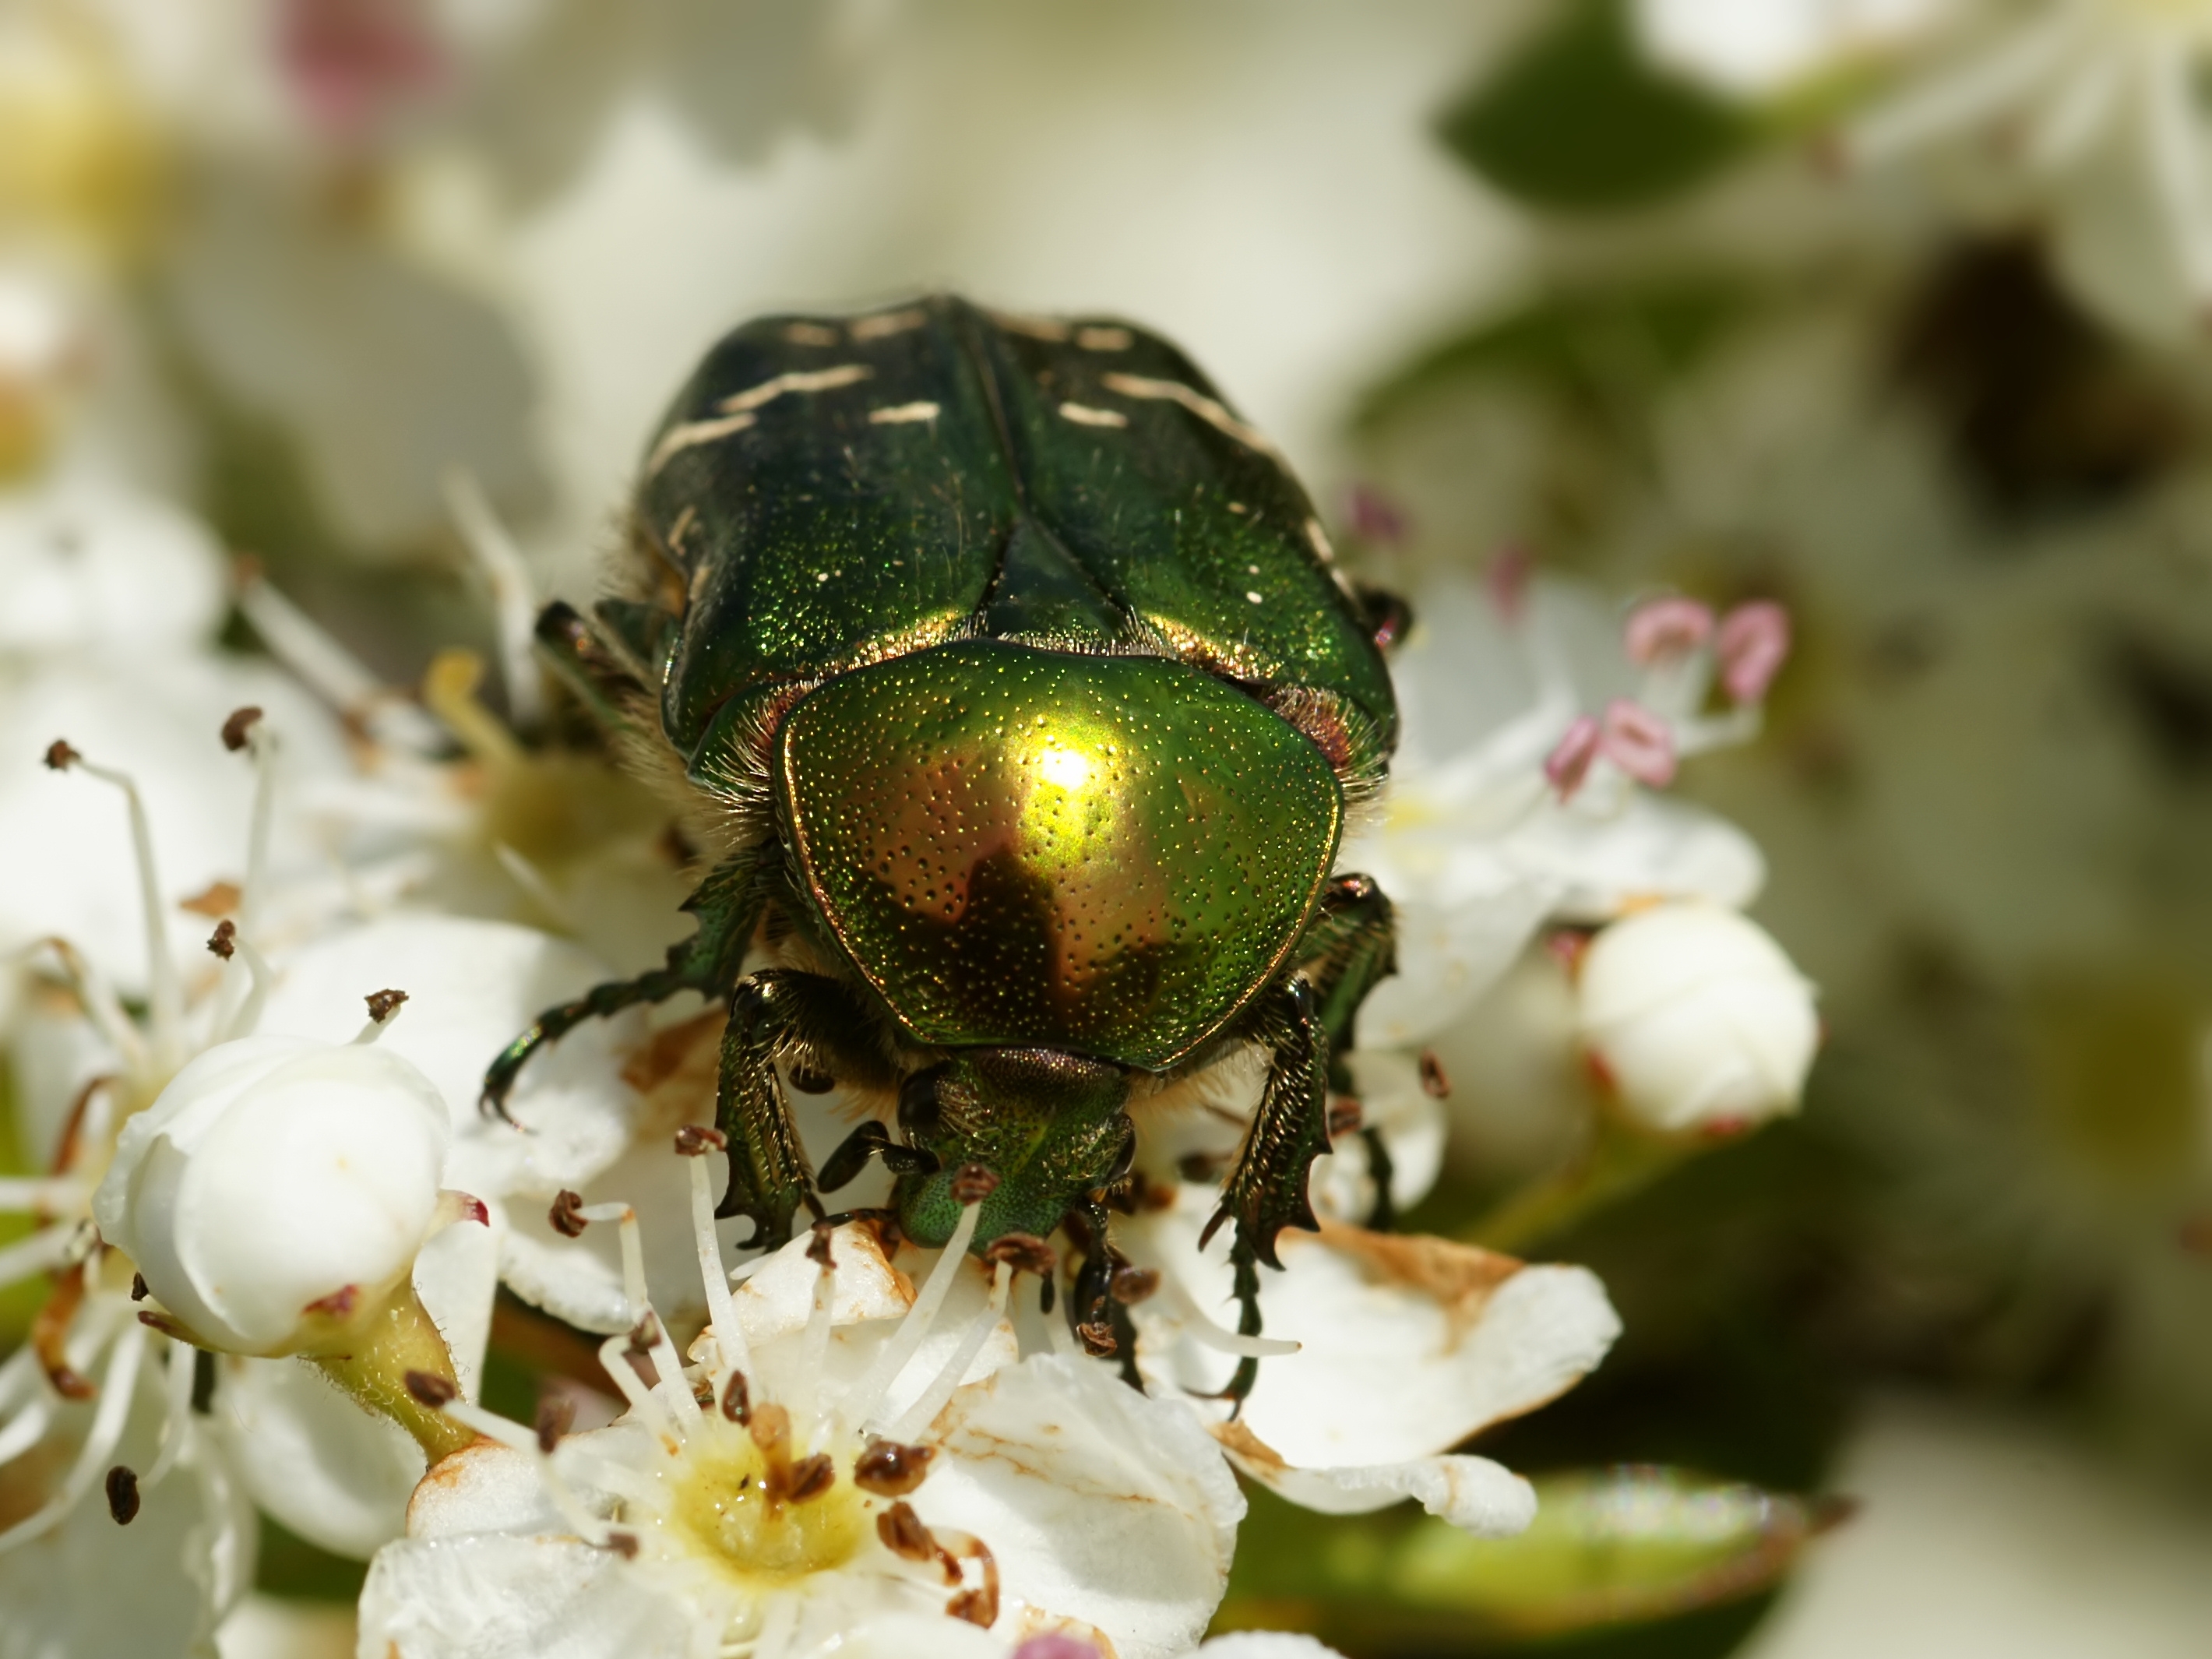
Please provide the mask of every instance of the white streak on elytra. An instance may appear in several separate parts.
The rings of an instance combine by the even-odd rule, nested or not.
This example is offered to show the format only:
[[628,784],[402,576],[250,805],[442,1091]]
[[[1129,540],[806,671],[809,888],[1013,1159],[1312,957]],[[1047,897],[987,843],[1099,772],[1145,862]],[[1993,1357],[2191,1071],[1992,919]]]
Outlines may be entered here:
[[722,399],[716,407],[728,413],[755,410],[789,392],[812,392],[840,388],[868,378],[874,373],[869,365],[854,363],[809,371],[787,371],[750,388]]
[[889,337],[923,325],[927,321],[927,312],[916,307],[854,319],[848,325],[848,334],[856,343]]
[[1327,564],[1334,564],[1334,550],[1318,519],[1310,518],[1305,521],[1304,529],[1308,540],[1321,560]]
[[757,423],[754,415],[742,412],[723,416],[680,424],[665,434],[647,460],[645,472],[647,477],[654,477],[677,453],[702,443],[709,442],[744,429]]
[[1128,425],[1127,416],[1117,411],[1097,408],[1070,402],[1062,402],[1058,408],[1058,413],[1064,418],[1077,424],[1096,428],[1122,428]]
[[1066,325],[1054,319],[1006,313],[994,313],[993,320],[1005,331],[1049,342],[1062,343],[1070,338],[1070,331]]
[[1255,450],[1274,458],[1277,453],[1271,443],[1255,428],[1237,418],[1224,404],[1180,382],[1113,373],[1101,376],[1101,384],[1108,390],[1133,398],[1176,402],[1225,434]]
[[922,400],[896,406],[883,407],[871,410],[867,418],[871,424],[889,425],[934,421],[941,412],[940,405],[936,402]]
[[1078,329],[1074,335],[1074,343],[1083,349],[1097,351],[1117,351],[1127,349],[1133,343],[1133,337],[1128,330],[1115,326],[1090,326]]
[[1249,602],[1256,605],[1263,603],[1264,596],[1261,592],[1255,590],[1248,590],[1245,595]]
[[835,327],[807,322],[796,322],[787,325],[783,331],[784,337],[789,343],[817,347],[836,346],[842,343],[842,337]]

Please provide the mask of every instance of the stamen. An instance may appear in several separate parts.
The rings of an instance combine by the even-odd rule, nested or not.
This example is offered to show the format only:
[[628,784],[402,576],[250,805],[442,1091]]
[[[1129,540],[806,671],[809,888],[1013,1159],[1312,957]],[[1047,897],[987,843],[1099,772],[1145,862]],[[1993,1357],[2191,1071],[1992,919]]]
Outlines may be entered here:
[[364,999],[368,1014],[368,1022],[351,1042],[356,1045],[366,1046],[374,1043],[409,998],[404,990],[386,989],[367,994]]
[[599,1350],[601,1364],[623,1396],[630,1409],[642,1419],[662,1437],[672,1456],[683,1443],[659,1395],[647,1389],[627,1358],[632,1348],[629,1334],[625,1333],[605,1338]]
[[680,1438],[684,1427],[700,1422],[700,1409],[684,1378],[681,1361],[664,1327],[652,1310],[643,1263],[641,1233],[634,1207],[625,1203],[611,1202],[580,1207],[574,1212],[583,1222],[616,1220],[619,1224],[625,1297],[638,1323],[623,1340],[636,1347],[640,1335],[646,1339],[641,1346],[653,1357],[658,1379],[656,1388],[665,1396]]
[[1792,637],[1788,611],[1772,601],[1753,601],[1734,607],[1721,622],[1716,642],[1723,688],[1736,704],[1755,703],[1762,700],[1789,654]]
[[121,1436],[135,1389],[137,1370],[147,1338],[143,1328],[135,1324],[126,1326],[116,1341],[102,1380],[98,1407],[76,1462],[52,1498],[37,1511],[0,1533],[0,1553],[43,1534],[61,1520],[82,1499],[108,1462]]
[[76,766],[88,775],[120,790],[125,794],[139,884],[146,945],[149,1009],[155,1060],[163,1072],[177,1070],[183,1060],[182,990],[167,945],[165,906],[161,897],[148,817],[135,782],[127,773],[95,764],[59,741],[48,751],[48,765]]
[[251,567],[241,566],[236,592],[237,604],[270,653],[313,690],[381,742],[425,757],[434,757],[445,747],[445,735],[424,711],[389,689],[334,638]]
[[64,972],[88,1018],[131,1073],[143,1074],[148,1068],[144,1042],[138,1030],[124,1009],[120,1000],[105,977],[66,940],[57,936],[36,942],[53,950],[61,961]]
[[993,1285],[985,1309],[975,1316],[952,1356],[925,1390],[887,1431],[890,1438],[902,1441],[915,1440],[927,1429],[963,1380],[983,1346],[1003,1316],[1013,1273],[1011,1264],[1002,1261],[994,1267]]
[[[274,977],[266,961],[246,938],[234,930],[226,941],[244,959],[248,973],[248,991],[238,1007],[222,1024],[216,1041],[229,1041],[252,1033],[258,1024]],[[228,920],[217,929],[217,937],[222,937],[222,929],[233,927]],[[356,1041],[374,1040],[363,1035]],[[210,940],[210,950],[216,949],[214,939]]]
[[0,1177],[0,1212],[50,1214],[81,1211],[89,1197],[83,1182],[67,1177]]
[[0,1429],[0,1467],[3,1467],[43,1437],[53,1415],[52,1408],[46,1400],[39,1399],[33,1401]]
[[715,1376],[739,1373],[750,1364],[748,1346],[734,1310],[734,1304],[714,1216],[715,1204],[705,1153],[726,1148],[726,1139],[717,1132],[688,1125],[676,1133],[677,1151],[687,1158],[695,1241],[719,1364],[713,1370]]
[[230,742],[234,723],[250,713],[253,717],[241,735],[255,772],[246,872],[240,893],[238,912],[240,923],[251,932],[260,921],[260,904],[265,894],[269,843],[273,817],[276,736],[258,709],[240,709],[225,725],[223,734],[227,746],[238,747]]
[[1210,1318],[1174,1275],[1163,1275],[1157,1289],[1175,1317],[1184,1327],[1182,1334],[1206,1347],[1246,1359],[1282,1357],[1299,1352],[1302,1345],[1291,1340],[1241,1334],[1226,1330]]
[[1600,750],[1601,731],[1597,720],[1586,714],[1576,717],[1542,763],[1545,778],[1558,790],[1562,803],[1571,799],[1582,786]]
[[830,1247],[832,1230],[824,1224],[816,1224],[806,1253],[817,1267],[807,1322],[802,1334],[800,1362],[790,1405],[794,1413],[811,1423],[818,1411],[816,1390],[826,1363],[837,1263]]
[[173,1342],[167,1346],[164,1381],[166,1415],[162,1437],[155,1462],[141,1480],[142,1487],[149,1490],[159,1485],[179,1461],[191,1430],[191,1408],[194,1379],[193,1348]]
[[9,1246],[0,1247],[0,1286],[9,1285],[37,1273],[48,1271],[65,1261],[72,1250],[76,1227],[74,1221],[43,1229]]
[[1604,720],[1603,749],[1606,757],[1632,778],[1651,787],[1663,787],[1672,781],[1677,766],[1672,732],[1667,722],[1637,702],[1617,697],[1608,705]]
[[945,1614],[988,1628],[997,1621],[1000,1598],[1000,1579],[994,1555],[981,1540],[969,1534],[949,1532],[939,1534],[939,1542],[953,1554],[978,1560],[983,1582],[980,1587],[963,1590],[951,1597],[945,1605]]
[[1686,655],[1703,646],[1711,635],[1716,623],[1711,609],[1698,602],[1680,597],[1668,597],[1644,603],[1631,614],[1624,628],[1624,645],[1630,660],[1640,666],[1649,666],[1662,658]]
[[531,901],[546,913],[547,917],[562,930],[579,931],[579,923],[574,910],[534,863],[517,849],[505,842],[494,842],[491,850],[501,866]]
[[541,722],[544,714],[542,684],[534,653],[534,631],[538,605],[526,564],[471,471],[453,467],[445,476],[443,490],[465,544],[489,586],[499,643],[502,680],[511,715],[517,728],[530,729]]
[[887,1392],[927,1336],[964,1259],[980,1219],[981,1200],[964,1205],[961,1218],[898,1329],[881,1350],[869,1369],[841,1404],[839,1415],[847,1425],[856,1429],[871,1420]]

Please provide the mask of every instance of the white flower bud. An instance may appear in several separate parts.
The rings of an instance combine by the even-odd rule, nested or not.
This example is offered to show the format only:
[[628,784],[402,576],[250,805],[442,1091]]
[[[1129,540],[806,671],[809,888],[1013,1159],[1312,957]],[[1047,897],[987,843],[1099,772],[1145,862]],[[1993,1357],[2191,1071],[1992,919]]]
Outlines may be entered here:
[[93,1201],[103,1237],[132,1257],[153,1296],[206,1346],[267,1356],[295,1351],[350,1308],[368,1311],[406,1274],[440,1214],[440,1180],[450,1135],[448,1111],[437,1089],[410,1061],[372,1046],[329,1044],[289,1036],[255,1036],[217,1045],[186,1065],[150,1107],[124,1127],[114,1159]]
[[1732,909],[1701,902],[1677,902],[1637,911],[1599,932],[1581,959],[1579,1024],[1583,1040],[1611,1081],[1627,1115],[1645,1127],[1668,1133],[1733,1131],[1796,1109],[1820,1036],[1812,988],[1766,932]]

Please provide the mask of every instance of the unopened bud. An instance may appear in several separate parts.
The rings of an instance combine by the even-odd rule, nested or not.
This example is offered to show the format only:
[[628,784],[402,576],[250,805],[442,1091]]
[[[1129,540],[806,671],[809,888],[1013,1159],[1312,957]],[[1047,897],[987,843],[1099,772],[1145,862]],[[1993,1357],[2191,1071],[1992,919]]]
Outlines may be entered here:
[[323,1340],[356,1309],[372,1310],[407,1274],[441,1212],[440,1176],[450,1136],[448,1112],[436,1086],[409,1061],[382,1049],[259,1036],[216,1045],[189,1063],[146,1110],[127,1121],[93,1206],[103,1238],[128,1254],[161,1306],[200,1343],[225,1351],[273,1356]]
[[1736,912],[1705,902],[1680,902],[1639,910],[1598,932],[1582,958],[1578,981],[1580,1033],[1630,1116],[1644,1127],[1669,1133],[1729,1131],[1796,1110],[1820,1035],[1811,987],[1768,934]]

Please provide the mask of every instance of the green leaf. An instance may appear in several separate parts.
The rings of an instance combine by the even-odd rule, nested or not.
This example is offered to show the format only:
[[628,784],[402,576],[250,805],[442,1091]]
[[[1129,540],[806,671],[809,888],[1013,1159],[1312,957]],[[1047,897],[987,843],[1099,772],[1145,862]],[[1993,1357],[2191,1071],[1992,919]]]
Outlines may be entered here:
[[1575,214],[1614,211],[1650,204],[1701,184],[1750,153],[1765,134],[1765,125],[1753,116],[1645,63],[1633,37],[1626,0],[1575,0],[1558,22],[1458,100],[1439,121],[1439,136],[1461,159],[1502,190],[1535,207]]
[[1571,403],[1609,408],[1624,398],[1638,398],[1698,365],[1753,308],[1756,296],[1739,280],[1692,271],[1606,286],[1561,290],[1442,342],[1401,368],[1369,392],[1353,416],[1356,428],[1370,431],[1431,392],[1470,380],[1501,379],[1551,392]]

